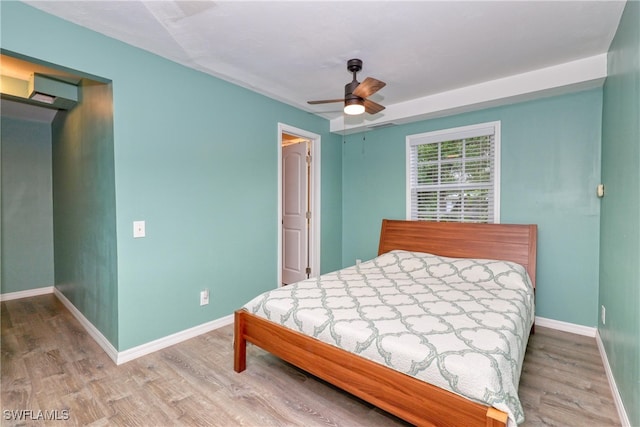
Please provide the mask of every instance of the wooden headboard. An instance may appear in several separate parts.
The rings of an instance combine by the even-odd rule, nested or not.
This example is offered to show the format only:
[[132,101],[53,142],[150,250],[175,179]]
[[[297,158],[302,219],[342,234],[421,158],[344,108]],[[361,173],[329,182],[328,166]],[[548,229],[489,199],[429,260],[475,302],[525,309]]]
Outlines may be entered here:
[[495,259],[517,262],[525,267],[535,289],[536,273],[537,225],[496,224],[461,223],[443,222],[393,220],[383,219],[378,254],[382,254],[395,249],[430,253],[447,257]]

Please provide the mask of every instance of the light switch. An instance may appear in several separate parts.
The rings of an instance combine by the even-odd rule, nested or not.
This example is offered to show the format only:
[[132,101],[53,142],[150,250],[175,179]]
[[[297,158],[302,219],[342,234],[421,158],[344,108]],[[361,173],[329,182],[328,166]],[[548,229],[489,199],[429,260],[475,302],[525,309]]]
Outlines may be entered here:
[[145,232],[145,221],[134,221],[133,224],[133,237],[136,238],[140,238],[145,237],[146,233]]

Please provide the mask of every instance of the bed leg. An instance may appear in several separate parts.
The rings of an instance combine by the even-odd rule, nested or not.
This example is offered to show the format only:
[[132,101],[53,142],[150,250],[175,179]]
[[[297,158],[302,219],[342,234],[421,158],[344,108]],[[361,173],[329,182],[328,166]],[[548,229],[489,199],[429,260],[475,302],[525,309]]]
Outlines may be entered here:
[[490,406],[487,411],[486,418],[486,427],[505,427],[507,424],[508,416],[506,413],[496,409]]
[[246,341],[244,337],[244,319],[240,311],[235,311],[234,328],[234,370],[239,373],[246,369]]

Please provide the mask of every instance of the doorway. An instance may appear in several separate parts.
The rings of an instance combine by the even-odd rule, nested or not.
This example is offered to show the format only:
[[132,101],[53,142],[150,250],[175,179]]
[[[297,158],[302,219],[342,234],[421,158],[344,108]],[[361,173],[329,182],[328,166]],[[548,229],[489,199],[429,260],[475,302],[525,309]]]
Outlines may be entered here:
[[[13,125],[13,147],[21,149],[7,153],[9,133],[2,133],[2,162],[22,165],[12,176],[12,183],[3,179],[2,186],[3,197],[11,196],[12,205],[1,206],[3,230],[22,231],[7,241],[3,232],[2,259],[2,292],[6,292],[5,271],[11,272],[11,286],[8,291],[21,297],[37,294],[40,288],[50,289],[71,311],[110,355],[110,350],[103,343],[116,343],[118,330],[117,303],[117,256],[113,119],[113,94],[110,80],[14,53],[1,52],[0,78],[13,83],[12,90],[3,84],[1,97],[3,121],[8,113],[21,114],[13,119],[24,131]],[[25,143],[34,133],[34,116],[35,109],[48,111],[45,138],[38,145]],[[40,81],[51,83],[43,86],[38,98],[32,99],[29,86],[36,87],[36,74]],[[59,85],[77,87],[77,97],[65,90],[59,91]],[[35,174],[45,167],[50,178],[43,180]],[[41,277],[48,277],[47,281],[32,279],[34,270]],[[13,103],[15,107],[5,108],[7,102]],[[44,164],[38,161],[46,152]]]
[[320,260],[320,136],[306,131],[282,124],[278,125],[278,179],[279,185],[278,210],[278,285],[282,286],[319,275]]

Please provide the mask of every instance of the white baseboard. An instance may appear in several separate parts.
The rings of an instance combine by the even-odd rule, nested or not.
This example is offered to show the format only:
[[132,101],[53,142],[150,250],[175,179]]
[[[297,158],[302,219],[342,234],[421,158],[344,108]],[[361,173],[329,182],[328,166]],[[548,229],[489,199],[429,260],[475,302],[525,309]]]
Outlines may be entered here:
[[610,366],[608,360],[605,349],[598,330],[594,327],[589,327],[541,317],[535,317],[535,324],[539,326],[545,327],[595,338],[602,359],[606,374],[612,393],[621,423],[623,427],[631,426],[629,419],[627,414]]
[[10,293],[0,294],[0,301],[6,301],[24,298],[42,295],[54,293],[54,286],[48,286],[44,287],[27,290],[21,291],[12,292]]
[[597,328],[593,327],[589,327],[557,320],[540,317],[536,316],[535,321],[536,326],[547,327],[553,329],[585,336],[594,337],[596,336]]
[[132,348],[118,353],[117,362],[118,365],[165,348],[184,341],[219,328],[233,323],[234,318],[233,314],[215,320],[184,330],[162,338]]
[[608,359],[599,331],[596,334],[596,340],[603,363],[608,381],[612,392],[613,397],[620,420],[623,427],[630,427],[631,424],[626,411],[614,377]]
[[74,316],[96,342],[118,366],[119,365],[194,337],[233,323],[234,318],[232,314],[167,336],[118,353],[115,348],[106,338],[64,295],[58,289],[54,289],[54,294]]
[[87,332],[114,362],[117,363],[117,357],[118,353],[116,349],[109,341],[66,297],[63,293],[56,288],[54,292],[55,295],[72,314],[84,328]]

